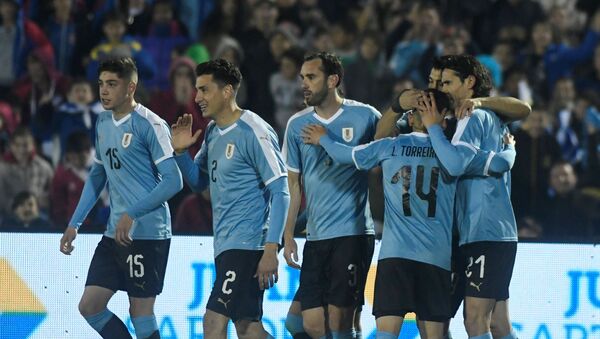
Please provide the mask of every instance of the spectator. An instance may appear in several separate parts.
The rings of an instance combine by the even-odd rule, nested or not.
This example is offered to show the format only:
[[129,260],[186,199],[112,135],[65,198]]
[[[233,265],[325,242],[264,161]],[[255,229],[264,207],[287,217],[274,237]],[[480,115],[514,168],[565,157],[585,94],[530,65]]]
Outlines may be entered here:
[[304,98],[302,88],[302,82],[299,76],[300,70],[303,63],[304,51],[298,48],[292,48],[282,53],[280,61],[280,67],[279,71],[271,75],[270,82],[270,93],[275,103],[275,129],[281,142],[282,139],[286,128],[288,119],[304,106]]
[[[69,135],[67,139],[65,154],[63,159],[63,163],[59,165],[52,180],[50,192],[51,207],[50,212],[53,223],[62,230],[67,224],[74,212],[82,192],[85,181],[89,174],[92,146],[88,133],[83,131],[76,131]],[[107,221],[108,213],[106,204],[100,199],[84,221],[85,226],[84,230],[90,230],[103,231]]]
[[105,19],[103,26],[103,31],[105,38],[100,44],[93,48],[90,54],[90,61],[87,66],[86,77],[91,81],[97,81],[97,70],[100,61],[108,58],[115,57],[129,56],[133,58],[136,64],[140,78],[142,83],[153,78],[156,73],[156,67],[152,59],[149,54],[145,53],[140,42],[125,34],[126,26],[126,20],[124,16],[118,12],[111,12]]
[[5,231],[30,231],[47,232],[52,231],[52,225],[45,215],[41,212],[35,195],[28,191],[24,191],[17,194],[14,198],[11,207],[11,215],[7,218],[3,220],[0,230]]
[[388,103],[391,96],[394,79],[385,61],[383,49],[383,42],[376,32],[371,31],[365,33],[361,39],[358,48],[359,52],[358,57],[345,68],[345,75],[344,88],[348,98],[369,104],[378,109],[382,109]]
[[[174,60],[169,70],[169,78],[170,84],[169,89],[155,93],[151,99],[149,107],[168,123],[169,126],[176,123],[178,118],[187,113],[191,114],[193,118],[193,127],[194,132],[199,129],[204,130],[209,121],[202,116],[202,112],[194,100],[195,94],[195,75],[194,70],[195,66],[192,60],[186,57],[180,57]],[[200,148],[199,142],[189,148],[190,154],[194,157]]]
[[2,48],[0,48],[0,64],[4,66],[0,68],[0,96],[11,92],[6,90],[14,81],[18,79],[25,73],[27,56],[31,50],[36,49],[41,50],[51,55],[53,54],[53,50],[52,46],[43,32],[35,23],[21,16],[19,10],[19,4],[17,0],[0,0],[0,35],[2,42]]
[[22,108],[22,122],[30,126],[36,142],[41,146],[40,152],[46,157],[50,158],[52,154],[52,123],[57,109],[65,96],[68,86],[68,80],[54,68],[53,54],[50,54],[43,50],[36,49],[32,51],[27,59],[27,75],[23,78],[15,85],[14,92],[21,102]]
[[173,229],[174,234],[213,235],[212,220],[212,213],[209,189],[199,193],[191,193],[186,197],[178,208]]
[[150,5],[151,2],[144,0],[129,0],[127,3],[127,21],[129,24],[127,27],[127,34],[131,36],[140,37],[146,36],[148,34],[148,30],[152,20],[152,9]]
[[174,11],[170,0],[156,0],[152,8],[152,20],[149,26],[146,37],[139,38],[144,50],[154,61],[157,67],[157,71],[152,79],[146,82],[145,87],[151,90],[159,89],[164,91],[169,85],[169,70],[172,60],[174,51],[188,44],[187,31],[183,25],[174,18]]
[[73,132],[84,131],[90,140],[95,140],[95,128],[97,117],[103,110],[101,104],[94,97],[91,84],[82,77],[73,81],[70,86],[67,96],[67,101],[61,104],[58,109],[52,124],[52,128],[54,135],[54,147],[52,158],[53,164],[57,165],[65,153],[68,144],[67,139]]
[[92,47],[91,24],[85,16],[81,16],[75,15],[74,7],[75,2],[71,0],[53,0],[52,5],[54,10],[47,22],[45,26],[45,30],[51,43],[54,47],[54,58],[56,61],[56,69],[64,74],[84,76],[84,70],[82,60]]
[[10,205],[15,196],[20,192],[25,191],[29,191],[35,195],[42,210],[47,210],[49,206],[49,191],[50,185],[53,175],[53,171],[50,165],[46,161],[36,154],[35,150],[33,137],[29,129],[21,126],[16,129],[9,142],[9,151],[4,155],[4,159],[0,163],[0,202],[0,214],[6,214],[10,212]]
[[551,118],[544,106],[536,106],[522,125],[514,134],[515,135],[517,156],[512,172],[512,200],[516,217],[520,218],[539,213],[546,208],[544,204],[544,198],[549,187],[548,181],[551,165],[563,159],[559,145],[551,131]]

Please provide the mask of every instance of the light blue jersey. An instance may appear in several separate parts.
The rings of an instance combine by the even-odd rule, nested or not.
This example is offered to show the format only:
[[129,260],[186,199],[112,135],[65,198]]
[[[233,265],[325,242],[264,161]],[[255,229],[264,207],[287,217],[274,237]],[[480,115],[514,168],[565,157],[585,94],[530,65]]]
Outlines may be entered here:
[[[124,212],[131,213],[134,220],[131,234],[133,239],[166,239],[171,237],[171,221],[169,207],[165,199],[160,202],[149,211],[137,218],[137,212],[130,212],[133,207],[143,204],[153,190],[158,186],[162,179],[157,166],[172,157],[173,151],[170,139],[170,131],[165,121],[144,106],[138,104],[132,112],[119,120],[115,120],[111,111],[104,111],[99,115],[96,128],[96,154],[93,160],[104,169],[107,181],[110,199],[110,216],[105,235],[114,239],[116,225]],[[80,224],[77,220],[73,220],[70,225]],[[175,166],[180,183],[181,177]],[[74,219],[79,219],[77,210]]]
[[374,234],[373,224],[368,199],[368,173],[359,171],[353,165],[334,163],[322,147],[304,144],[301,135],[302,128],[310,124],[320,124],[326,126],[331,137],[336,141],[352,146],[363,144],[373,140],[377,123],[381,115],[377,110],[370,106],[354,101],[345,99],[338,112],[327,120],[319,116],[313,107],[307,108],[291,117],[288,123],[284,140],[283,153],[288,170],[301,174],[306,201],[307,223],[307,240],[312,241],[355,235]]
[[403,258],[435,265],[447,270],[450,270],[450,263],[452,224],[456,183],[457,179],[448,175],[439,162],[427,134],[416,132],[410,134],[378,140],[366,145],[355,147],[352,154],[356,167],[360,169],[369,169],[381,164],[383,172],[385,207],[383,234],[379,260],[390,258]]
[[[208,125],[202,146],[195,158],[194,162],[209,182],[213,217],[214,243],[214,253],[215,257],[224,251],[232,249],[263,250],[265,242],[279,243],[282,235],[284,217],[278,219],[277,225],[270,225],[273,213],[282,211],[271,211],[271,196],[267,187],[281,178],[287,178],[287,172],[279,148],[277,136],[272,127],[256,114],[244,109],[239,120],[225,129],[220,129],[213,121]],[[287,193],[287,179],[281,184]],[[182,168],[187,182],[189,176],[186,169]],[[181,159],[177,157],[178,164],[185,167]],[[202,189],[201,185],[195,189]]]
[[[458,182],[457,189],[456,217],[460,236],[460,245],[481,241],[517,241],[517,229],[510,198],[510,171],[500,176],[479,177],[467,175],[462,176]],[[478,109],[473,111],[473,115],[459,121],[452,142],[458,153],[457,157],[469,164],[478,151],[500,152],[503,147],[502,137],[506,132],[506,127],[496,114],[487,110]],[[444,152],[444,156],[450,156],[448,152]]]

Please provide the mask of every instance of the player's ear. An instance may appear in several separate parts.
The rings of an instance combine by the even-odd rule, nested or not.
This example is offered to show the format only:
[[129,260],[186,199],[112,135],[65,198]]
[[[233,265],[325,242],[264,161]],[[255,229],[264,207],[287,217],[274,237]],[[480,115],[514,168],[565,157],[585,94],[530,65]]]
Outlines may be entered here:
[[233,96],[234,92],[232,85],[228,84],[224,86],[223,91],[224,94],[226,98],[231,98]]
[[129,95],[133,95],[137,87],[137,84],[134,82],[132,81],[128,83],[127,91]]
[[476,82],[476,78],[472,75],[469,75],[465,80],[468,88],[471,89],[475,86]]
[[336,74],[331,74],[333,75],[329,75],[327,79],[328,84],[328,88],[336,88],[338,84],[339,80],[339,76]]

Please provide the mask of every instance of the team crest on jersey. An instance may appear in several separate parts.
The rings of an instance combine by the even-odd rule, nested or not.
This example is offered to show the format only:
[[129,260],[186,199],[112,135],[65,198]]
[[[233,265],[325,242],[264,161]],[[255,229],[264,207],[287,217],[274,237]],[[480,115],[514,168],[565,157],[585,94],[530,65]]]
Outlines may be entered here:
[[351,127],[347,127],[349,128],[343,128],[342,131],[342,136],[344,141],[348,142],[352,141],[354,135],[353,134],[353,128]]
[[234,144],[227,144],[226,148],[225,155],[227,159],[231,159],[233,157],[235,146]]
[[130,145],[132,138],[132,133],[125,133],[123,136],[122,141],[122,145],[125,149],[126,148]]

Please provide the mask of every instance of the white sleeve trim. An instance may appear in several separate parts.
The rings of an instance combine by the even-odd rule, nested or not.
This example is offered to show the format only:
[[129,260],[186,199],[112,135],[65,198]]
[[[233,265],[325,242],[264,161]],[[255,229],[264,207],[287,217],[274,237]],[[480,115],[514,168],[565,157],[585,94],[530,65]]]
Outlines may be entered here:
[[483,173],[484,176],[489,176],[489,172],[488,174],[490,164],[491,164],[492,159],[496,153],[492,151],[491,151],[487,158],[484,168]]
[[282,177],[287,177],[287,173],[281,173],[283,174],[273,176],[273,177],[264,182],[264,185],[267,186],[272,182]]
[[102,165],[103,164],[101,160],[100,160],[95,157],[93,157],[93,161],[98,164]]
[[153,162],[157,165],[161,162],[167,159],[172,157],[172,154],[168,154],[160,158]]
[[479,152],[478,151],[477,149],[474,145],[461,141],[459,141],[455,143],[452,143],[456,146],[463,146],[468,148],[474,152],[475,153]]
[[301,173],[301,171],[299,169],[292,167],[288,165],[286,165],[286,168],[290,171],[297,173]]
[[352,148],[352,152],[351,153],[353,162],[354,162],[355,167],[359,170],[361,170],[361,168],[358,163],[355,156],[355,152],[358,150],[364,149],[369,144],[364,144],[366,145],[360,145]]

